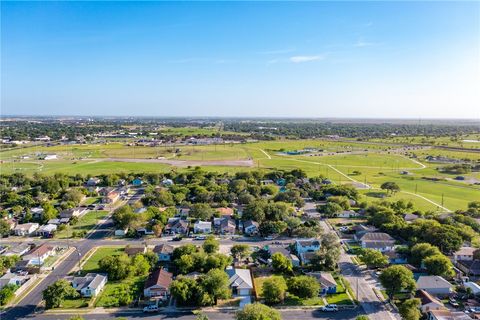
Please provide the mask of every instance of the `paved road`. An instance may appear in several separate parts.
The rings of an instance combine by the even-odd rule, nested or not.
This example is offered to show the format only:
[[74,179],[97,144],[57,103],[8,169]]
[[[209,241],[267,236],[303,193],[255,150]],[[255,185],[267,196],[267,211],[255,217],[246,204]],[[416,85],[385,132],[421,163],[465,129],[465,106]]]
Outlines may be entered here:
[[[131,312],[117,312],[115,313],[93,313],[82,315],[83,318],[87,320],[99,320],[114,319],[120,317],[124,317],[128,319],[156,320],[160,319],[191,320],[195,320],[197,317],[190,312],[179,313],[147,314]],[[311,319],[340,320],[354,320],[358,314],[356,310],[341,311],[334,313],[323,313],[316,310],[281,310],[282,318],[285,320],[298,320],[303,319],[307,320]],[[68,320],[72,315],[46,314],[40,313],[28,317],[27,319],[44,320]],[[213,312],[203,312],[212,320],[229,320],[234,319],[234,312],[225,312],[215,311]]]
[[[387,310],[383,302],[380,301],[373,290],[373,288],[378,286],[377,281],[371,277],[368,273],[359,269],[358,266],[353,263],[349,255],[342,250],[339,262],[339,267],[344,278],[350,283],[351,287],[357,296],[357,299],[365,312],[371,320],[394,320],[399,319],[399,316]],[[330,232],[332,231],[325,221],[321,221],[321,225],[325,231]]]

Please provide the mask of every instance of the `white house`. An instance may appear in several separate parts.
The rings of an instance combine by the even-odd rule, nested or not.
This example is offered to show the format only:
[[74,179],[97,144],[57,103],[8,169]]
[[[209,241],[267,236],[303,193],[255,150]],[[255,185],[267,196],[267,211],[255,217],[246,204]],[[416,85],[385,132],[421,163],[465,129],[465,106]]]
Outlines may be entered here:
[[359,238],[362,248],[376,249],[382,252],[390,251],[394,250],[395,240],[391,236],[386,233],[378,232],[367,232]]
[[34,248],[25,254],[22,258],[22,260],[27,261],[28,261],[28,264],[33,265],[39,266],[43,265],[45,261],[49,256],[53,256],[55,253],[55,247],[48,245],[45,243]]
[[93,273],[89,273],[82,277],[74,277],[71,282],[73,288],[77,291],[84,297],[94,297],[98,295],[104,287],[107,282],[107,276],[102,274]]
[[243,223],[244,231],[244,233],[248,235],[253,235],[257,234],[259,230],[259,226],[258,222],[252,220],[248,220]]
[[194,233],[211,233],[212,231],[212,225],[210,221],[204,221],[198,220],[200,221],[195,222],[194,227]]
[[42,207],[34,207],[30,209],[30,213],[31,213],[33,218],[36,219],[41,219],[43,216],[44,211]]
[[453,259],[455,262],[460,261],[472,261],[474,257],[474,253],[478,250],[480,250],[478,248],[470,247],[463,247],[461,248],[453,254]]
[[453,285],[442,277],[440,276],[420,276],[417,281],[417,290],[423,290],[433,295],[447,295],[451,293],[453,289]]
[[480,294],[480,285],[474,282],[465,282],[464,284],[465,288],[469,288],[471,289],[473,294],[476,295]]
[[151,297],[155,297],[159,298],[163,300],[167,300],[169,296],[169,288],[172,281],[172,274],[163,269],[156,269],[149,277],[145,283],[144,288],[144,296],[149,298]]
[[22,243],[8,248],[3,254],[3,256],[11,256],[13,255],[22,256],[27,253],[31,249],[30,245],[29,245],[25,243]]
[[337,217],[342,218],[349,218],[358,217],[360,214],[352,210],[346,210],[337,214]]
[[303,264],[308,264],[313,253],[319,250],[321,245],[319,240],[317,239],[299,239],[295,241],[295,245],[296,251],[300,259]]
[[1,277],[0,278],[0,289],[8,285],[13,285],[20,286],[28,280],[28,276],[21,275],[14,273],[13,273],[8,272]]
[[37,223],[26,223],[24,224],[17,224],[17,225],[13,230],[14,234],[18,236],[27,236],[32,234],[39,228],[39,224]]
[[427,320],[469,320],[473,319],[463,312],[459,311],[453,311],[444,309],[442,310],[433,310],[428,312],[427,316]]
[[229,278],[229,285],[232,290],[232,294],[242,296],[248,296],[252,295],[253,291],[253,281],[249,269],[240,269],[231,267],[227,267],[226,272]]

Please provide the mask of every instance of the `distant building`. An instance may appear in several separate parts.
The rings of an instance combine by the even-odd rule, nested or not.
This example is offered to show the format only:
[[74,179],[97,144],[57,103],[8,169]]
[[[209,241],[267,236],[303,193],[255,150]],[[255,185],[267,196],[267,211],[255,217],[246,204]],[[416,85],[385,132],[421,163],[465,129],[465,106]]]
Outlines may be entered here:
[[300,239],[295,241],[295,248],[298,255],[300,259],[303,264],[307,264],[310,263],[310,260],[314,253],[319,250],[321,245],[319,240],[317,239]]
[[258,234],[259,230],[259,226],[258,222],[252,220],[248,220],[243,223],[244,233],[251,236],[254,235]]
[[43,225],[37,229],[36,234],[42,237],[52,237],[57,230],[57,225],[55,224],[46,224],[48,225]]
[[29,265],[33,265],[40,266],[44,264],[45,260],[49,257],[54,255],[55,253],[55,247],[44,243],[32,249],[28,252],[22,257],[22,260],[27,261]]
[[146,252],[147,250],[148,249],[144,246],[133,246],[127,245],[124,250],[125,253],[129,256],[134,256],[137,254],[142,254]]
[[480,250],[480,249],[472,247],[463,247],[461,248],[453,254],[453,259],[455,262],[462,261],[472,261],[474,257],[474,253],[478,250]]
[[419,290],[416,295],[416,297],[420,299],[421,306],[420,307],[422,313],[426,313],[435,310],[446,310],[446,309],[443,303],[435,297],[430,294],[424,290]]
[[337,284],[331,273],[327,272],[311,272],[306,274],[307,275],[316,278],[321,288],[321,294],[323,295],[336,293],[337,289]]
[[443,295],[441,296],[449,295],[453,290],[453,285],[442,277],[440,276],[420,276],[417,281],[417,290],[423,290],[433,295]]
[[162,244],[154,247],[153,252],[157,254],[159,259],[159,261],[164,262],[171,261],[171,259],[174,249],[174,247],[170,245],[166,244]]
[[209,221],[204,221],[198,220],[200,221],[195,222],[194,227],[194,233],[211,233],[212,231],[212,223]]
[[386,233],[378,232],[367,232],[359,238],[362,248],[374,249],[383,252],[395,250],[394,249],[395,240],[391,236]]
[[31,235],[39,228],[39,224],[37,223],[27,223],[23,224],[19,224],[14,227],[13,232],[16,236],[27,236]]
[[133,186],[141,186],[143,184],[143,180],[139,178],[137,178],[133,180],[132,183]]

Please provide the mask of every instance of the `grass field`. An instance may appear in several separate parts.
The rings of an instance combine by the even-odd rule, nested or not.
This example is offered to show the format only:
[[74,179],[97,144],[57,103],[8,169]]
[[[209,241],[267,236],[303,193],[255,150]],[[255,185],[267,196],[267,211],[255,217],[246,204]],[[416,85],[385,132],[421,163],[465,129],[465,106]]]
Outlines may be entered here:
[[[202,167],[209,171],[234,173],[239,171],[279,169],[283,170],[302,169],[310,176],[324,175],[336,183],[364,183],[374,188],[368,192],[362,191],[366,201],[371,202],[379,200],[375,195],[383,182],[394,181],[401,187],[402,191],[386,200],[404,199],[413,201],[419,210],[446,211],[441,206],[452,211],[465,208],[469,202],[480,198],[480,186],[452,180],[456,176],[441,173],[435,169],[444,165],[425,162],[425,156],[430,155],[439,155],[459,159],[480,160],[480,153],[452,151],[437,149],[404,150],[404,153],[417,155],[417,159],[411,159],[399,152],[397,146],[392,146],[390,140],[381,140],[369,142],[357,142],[311,139],[307,140],[286,140],[264,141],[255,143],[199,146],[178,146],[180,152],[175,154],[175,147],[130,147],[118,142],[102,144],[44,147],[34,147],[0,152],[0,172],[5,174],[20,172],[30,175],[36,172],[49,175],[58,172],[69,174],[90,174],[94,175],[121,172],[167,172],[173,169],[180,171],[189,171],[189,167],[175,168],[168,164],[147,162],[114,162],[108,158],[144,159],[162,157],[177,160],[189,160],[204,161]],[[218,160],[226,161],[253,159],[253,167],[209,165],[209,161]],[[315,148],[323,150],[326,155],[318,156],[300,155],[288,156],[281,152],[292,150],[300,150],[305,148]],[[38,152],[58,154],[59,160],[47,161],[35,160],[34,155]],[[480,173],[470,173],[464,177],[480,180]],[[431,181],[424,178],[440,178],[443,181]],[[19,159],[25,155],[31,155],[30,159]],[[185,132],[191,129],[184,128],[175,131]],[[409,175],[402,175],[401,171],[408,171]],[[476,139],[474,135],[465,138]],[[354,170],[359,172],[353,176]]]
[[123,253],[125,248],[121,247],[100,247],[95,250],[95,251],[88,259],[85,263],[82,268],[82,272],[85,274],[91,272],[99,272],[99,264],[98,264],[101,259],[107,256],[114,255],[119,255]]
[[103,219],[108,215],[108,211],[89,211],[81,217],[75,225],[71,226],[67,226],[66,230],[59,232],[55,235],[56,238],[63,239],[71,238],[74,232],[83,232],[83,231],[87,232],[93,228],[97,223],[99,219]]

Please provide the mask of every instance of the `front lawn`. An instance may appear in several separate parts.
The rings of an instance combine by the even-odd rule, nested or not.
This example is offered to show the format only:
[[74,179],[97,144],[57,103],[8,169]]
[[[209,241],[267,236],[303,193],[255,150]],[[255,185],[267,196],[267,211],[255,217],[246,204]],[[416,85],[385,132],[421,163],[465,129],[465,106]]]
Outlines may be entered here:
[[279,304],[281,305],[288,306],[323,306],[324,304],[323,299],[320,297],[309,298],[303,299],[293,295],[288,295],[285,300],[283,304]]
[[346,293],[336,293],[338,294],[334,294],[328,295],[327,294],[326,299],[329,304],[339,304],[343,305],[352,304],[352,302]]
[[88,307],[91,300],[91,298],[83,298],[79,297],[77,298],[69,299],[65,299],[62,304],[61,308],[68,309],[72,309]]
[[121,247],[100,247],[95,250],[95,251],[85,263],[83,266],[82,270],[84,274],[91,272],[100,272],[99,268],[99,264],[98,264],[101,259],[107,256],[114,255],[119,255],[123,253],[125,248]]

